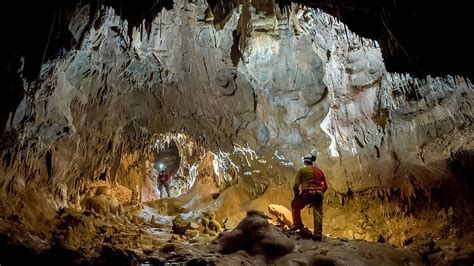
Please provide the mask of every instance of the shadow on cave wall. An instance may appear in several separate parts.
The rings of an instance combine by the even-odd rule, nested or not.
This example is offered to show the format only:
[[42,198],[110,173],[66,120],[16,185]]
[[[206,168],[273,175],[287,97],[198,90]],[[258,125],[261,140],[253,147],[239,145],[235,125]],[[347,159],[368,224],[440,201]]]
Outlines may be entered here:
[[474,150],[466,150],[462,149],[451,155],[450,159],[448,162],[448,166],[451,171],[459,178],[463,180],[467,185],[470,191],[474,193],[474,180],[473,176],[474,170]]

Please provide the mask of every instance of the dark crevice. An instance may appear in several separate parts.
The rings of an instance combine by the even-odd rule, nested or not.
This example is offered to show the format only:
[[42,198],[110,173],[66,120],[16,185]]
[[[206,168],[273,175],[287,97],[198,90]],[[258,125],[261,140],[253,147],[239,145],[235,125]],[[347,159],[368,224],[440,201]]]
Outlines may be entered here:
[[213,10],[216,5],[217,5],[218,1],[219,0],[207,0],[207,2],[210,8]]
[[207,2],[212,11],[212,12],[214,16],[214,24],[218,24],[224,21],[233,10],[238,6],[240,2],[245,2],[247,1],[229,0],[208,0]]
[[10,167],[11,159],[12,159],[12,155],[10,151],[7,151],[3,157],[3,162],[5,166],[5,169],[9,167]]
[[328,95],[329,91],[327,87],[325,87],[320,99],[316,102],[313,104],[311,105],[315,105],[320,103],[324,100],[325,100]]
[[474,150],[466,150],[462,149],[452,154],[448,162],[448,167],[454,174],[465,181],[470,190],[474,192],[474,180],[473,176],[474,170]]
[[360,148],[364,148],[364,146],[357,136],[354,137],[356,142]]
[[100,174],[98,179],[104,181],[106,181],[107,174],[107,170],[106,170]]
[[239,46],[240,34],[237,33],[237,29],[232,32],[233,40],[233,44],[231,48],[231,58],[233,65],[237,67],[238,64],[242,55],[241,50],[240,52]]
[[47,170],[48,178],[51,180],[53,174],[52,157],[52,151],[48,150],[46,153],[45,157],[45,161]]
[[112,141],[109,141],[107,147],[107,152],[113,151],[112,150]]

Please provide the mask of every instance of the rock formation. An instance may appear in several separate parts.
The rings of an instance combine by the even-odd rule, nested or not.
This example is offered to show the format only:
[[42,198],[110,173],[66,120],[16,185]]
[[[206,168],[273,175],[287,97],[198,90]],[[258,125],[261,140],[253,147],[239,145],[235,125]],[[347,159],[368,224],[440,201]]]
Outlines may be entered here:
[[256,211],[249,211],[245,219],[240,222],[235,229],[224,234],[219,240],[220,252],[225,253],[232,253],[243,249],[251,254],[259,254],[264,255],[267,257],[277,257],[287,254],[292,251],[294,247],[294,243],[288,238],[280,232],[276,231],[273,226],[268,223],[267,218],[264,213]]
[[[423,255],[425,260],[440,263],[471,263],[474,257],[469,247],[474,223],[472,168],[473,162],[473,87],[469,79],[455,75],[418,77],[412,74],[388,72],[386,67],[387,43],[362,37],[336,18],[316,8],[311,1],[232,1],[176,0],[118,6],[110,1],[72,1],[54,14],[45,52],[32,47],[33,57],[21,46],[2,71],[10,102],[1,110],[0,215],[0,244],[20,254],[40,254],[41,261],[48,262],[65,248],[76,263],[94,263],[101,254],[111,260],[173,262],[191,261],[219,246],[225,256],[206,259],[224,262],[237,257],[243,262],[255,255],[266,262],[279,259],[268,255],[277,249],[283,263],[291,263],[293,246],[276,234],[263,215],[275,214],[282,223],[290,225],[291,219],[275,206],[290,207],[293,176],[303,156],[316,147],[319,152],[317,162],[326,174],[329,186],[324,199],[324,234],[335,237],[388,243],[345,242],[328,238],[326,245],[340,246],[332,258],[322,258],[328,251],[314,255],[311,247],[303,247],[304,262],[350,263],[343,258],[353,244],[357,250],[369,250],[359,262],[379,263],[373,252],[387,252],[387,260],[395,264],[394,254],[406,254],[387,246],[409,247]],[[172,172],[170,197],[158,200],[155,165],[164,162]],[[211,241],[225,229],[234,229],[220,237],[218,245],[198,246]],[[28,59],[40,57],[37,74]],[[408,260],[421,263],[420,255],[407,253]],[[304,223],[311,227],[310,215],[303,209]]]

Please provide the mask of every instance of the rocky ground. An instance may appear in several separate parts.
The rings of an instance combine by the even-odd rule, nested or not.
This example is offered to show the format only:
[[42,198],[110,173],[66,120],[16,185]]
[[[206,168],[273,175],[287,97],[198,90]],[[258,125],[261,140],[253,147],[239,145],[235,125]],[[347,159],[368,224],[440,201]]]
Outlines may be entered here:
[[[137,200],[137,195],[124,186],[104,181],[94,181],[83,187],[81,200],[77,204],[69,203],[63,208],[60,202],[52,201],[38,188],[35,193],[19,194],[17,198],[0,195],[0,264],[5,265],[29,264],[29,263],[99,265],[106,264],[137,265],[141,264],[160,265],[171,263],[190,265],[273,265],[375,265],[468,264],[474,261],[474,237],[469,212],[469,201],[465,200],[465,204],[438,210],[435,205],[406,213],[401,210],[391,213],[399,205],[389,206],[391,202],[360,195],[352,199],[344,198],[340,201],[329,191],[325,197],[325,215],[323,225],[326,234],[321,242],[313,241],[307,231],[289,233],[288,229],[292,223],[291,212],[287,209],[291,196],[288,190],[275,184],[267,188],[263,194],[252,199],[241,185],[232,186],[215,196],[213,182],[204,182],[202,178],[194,188],[180,197],[144,202]],[[305,225],[313,225],[305,208],[302,212]]]
[[313,241],[306,232],[290,233],[287,226],[279,223],[282,219],[266,216],[263,212],[252,211],[232,230],[225,230],[215,219],[214,212],[203,212],[200,217],[194,217],[184,214],[173,217],[159,214],[158,211],[148,206],[143,207],[126,207],[123,215],[100,215],[93,211],[80,212],[72,209],[64,209],[58,212],[48,232],[40,232],[21,227],[14,217],[0,218],[0,264],[5,265],[14,265],[31,263],[96,265],[101,264],[140,265],[163,265],[167,263],[176,263],[184,265],[333,265],[388,265],[461,264],[472,263],[474,256],[474,234],[464,236],[459,232],[445,239],[432,240],[425,243],[419,243],[403,248],[396,248],[388,244],[325,236],[321,242]]

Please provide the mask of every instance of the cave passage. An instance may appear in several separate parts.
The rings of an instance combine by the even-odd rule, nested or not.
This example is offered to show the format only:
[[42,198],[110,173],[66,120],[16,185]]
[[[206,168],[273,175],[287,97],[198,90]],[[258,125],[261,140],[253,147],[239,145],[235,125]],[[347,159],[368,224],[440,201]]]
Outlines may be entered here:
[[[437,23],[431,24],[429,12],[441,8],[397,1],[360,2],[254,0],[250,1],[105,1],[68,1],[24,5],[17,1],[10,14],[16,18],[3,20],[9,47],[1,52],[0,165],[0,266],[31,263],[73,265],[182,265],[341,265],[470,265],[474,263],[474,188],[472,176],[474,143],[472,105],[474,97],[469,60],[467,42],[457,45],[469,31],[459,27],[439,35],[439,24],[447,20],[439,14]],[[463,24],[464,16],[445,25]],[[301,206],[301,222],[297,214]]]
[[175,175],[178,170],[181,161],[178,148],[177,148],[176,144],[172,139],[169,144],[162,150],[157,151],[156,156],[155,163],[155,167],[158,171],[159,165],[163,165],[163,166],[170,174],[171,175]]

